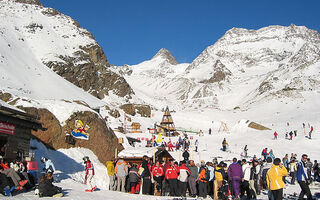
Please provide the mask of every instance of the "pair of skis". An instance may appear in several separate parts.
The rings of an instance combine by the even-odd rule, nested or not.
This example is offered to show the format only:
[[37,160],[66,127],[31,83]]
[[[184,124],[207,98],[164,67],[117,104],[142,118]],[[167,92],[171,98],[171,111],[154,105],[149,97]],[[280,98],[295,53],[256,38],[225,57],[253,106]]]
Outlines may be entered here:
[[91,189],[87,189],[84,191],[88,192],[92,192],[97,189],[97,186],[95,186]]

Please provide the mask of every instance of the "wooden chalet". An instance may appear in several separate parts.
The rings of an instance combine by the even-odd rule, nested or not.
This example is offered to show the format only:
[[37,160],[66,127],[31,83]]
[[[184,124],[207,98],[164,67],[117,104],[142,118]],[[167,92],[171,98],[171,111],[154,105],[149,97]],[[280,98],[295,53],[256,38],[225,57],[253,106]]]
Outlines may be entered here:
[[155,161],[160,160],[164,162],[165,162],[170,159],[174,159],[173,158],[169,152],[164,148],[160,147],[156,148],[151,148],[143,147],[141,148],[131,148],[125,149],[119,153],[118,157],[123,156],[124,161],[125,161],[128,163],[132,163],[141,164],[142,162],[143,156],[145,155],[151,158],[151,159],[155,158]]
[[42,127],[41,123],[37,122],[37,117],[29,114],[23,111],[0,100],[0,155],[9,162],[10,162],[16,159],[22,159],[29,156],[29,147],[31,136],[32,138],[31,130],[37,131],[38,129],[47,130]]

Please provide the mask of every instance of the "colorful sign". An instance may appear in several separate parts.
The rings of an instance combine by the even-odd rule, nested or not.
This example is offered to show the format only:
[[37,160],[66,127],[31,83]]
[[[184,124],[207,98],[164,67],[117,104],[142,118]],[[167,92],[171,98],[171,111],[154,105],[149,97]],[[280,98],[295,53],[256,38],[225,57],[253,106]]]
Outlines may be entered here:
[[6,133],[4,134],[14,135],[15,127],[15,125],[6,123],[0,122],[0,133]]
[[75,120],[75,128],[72,132],[71,135],[77,139],[89,140],[89,133],[87,133],[87,132],[90,127],[87,125],[84,126],[83,122],[80,120]]

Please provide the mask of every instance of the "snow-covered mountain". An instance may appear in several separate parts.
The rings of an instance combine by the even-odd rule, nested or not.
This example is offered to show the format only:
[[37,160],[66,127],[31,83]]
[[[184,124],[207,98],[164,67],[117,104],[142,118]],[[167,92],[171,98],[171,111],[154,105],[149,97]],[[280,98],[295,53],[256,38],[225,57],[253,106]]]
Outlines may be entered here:
[[[319,89],[320,57],[320,34],[303,26],[292,25],[287,27],[281,26],[271,26],[255,30],[250,30],[238,28],[234,28],[226,32],[226,34],[213,45],[208,47],[190,64],[177,64],[169,51],[162,49],[152,59],[133,66],[124,66],[122,70],[128,82],[138,95],[150,98],[150,105],[155,101],[152,97],[156,97],[155,105],[171,104],[175,107],[183,109],[188,108],[216,108],[224,110],[239,108],[247,109],[251,104],[276,98],[280,100],[282,97],[303,98],[300,92]],[[158,102],[166,102],[161,104]]]
[[[0,2],[0,15],[3,20],[0,26],[0,41],[1,47],[0,52],[1,78],[4,82],[1,85],[1,90],[11,93],[20,93],[27,96],[36,96],[37,98],[58,99],[74,99],[88,101],[96,101],[92,96],[79,91],[70,82],[100,99],[111,102],[113,96],[118,100],[119,97],[125,100],[131,98],[133,91],[123,78],[110,69],[105,55],[102,49],[97,43],[91,33],[85,29],[80,27],[78,23],[71,18],[51,8],[44,8],[39,1],[4,0]],[[61,76],[55,76],[56,73]],[[62,77],[68,81],[62,80]],[[69,91],[70,87],[73,92]]]

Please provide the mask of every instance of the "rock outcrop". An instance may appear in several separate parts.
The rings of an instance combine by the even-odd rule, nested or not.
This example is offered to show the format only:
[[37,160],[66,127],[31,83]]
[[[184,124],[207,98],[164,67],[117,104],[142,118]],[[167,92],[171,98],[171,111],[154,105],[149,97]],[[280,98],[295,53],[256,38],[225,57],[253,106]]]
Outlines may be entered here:
[[[96,113],[87,111],[85,112],[77,112],[72,115],[66,122],[64,126],[61,126],[59,122],[55,116],[50,112],[46,109],[26,108],[22,108],[27,112],[31,114],[35,115],[39,117],[43,127],[48,129],[45,131],[38,130],[37,132],[33,131],[32,134],[42,141],[55,149],[64,148],[80,147],[87,148],[93,151],[102,163],[104,163],[108,160],[113,159],[115,155],[115,150],[120,151],[124,148],[119,144],[117,138],[111,129],[107,128],[105,121],[99,117]],[[90,135],[88,140],[75,139],[77,144],[72,145],[65,142],[66,133],[71,133],[74,128],[74,121],[79,119],[89,126],[88,132]]]
[[130,115],[134,116],[138,113],[139,114],[143,117],[147,117],[150,118],[151,116],[151,107],[149,105],[133,104],[125,104],[121,106],[120,105],[120,110],[121,109],[126,113]]

